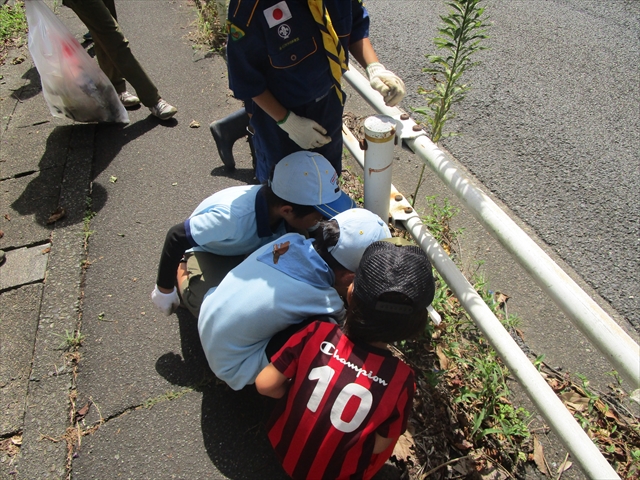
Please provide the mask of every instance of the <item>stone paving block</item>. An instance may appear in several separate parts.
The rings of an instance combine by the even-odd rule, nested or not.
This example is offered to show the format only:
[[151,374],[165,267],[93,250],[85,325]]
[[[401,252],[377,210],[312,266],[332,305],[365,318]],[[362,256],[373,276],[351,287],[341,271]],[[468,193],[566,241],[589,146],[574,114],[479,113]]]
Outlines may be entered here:
[[[26,77],[34,65],[29,58],[29,54],[26,44],[20,47],[10,49],[7,53],[5,64],[0,66],[0,74],[2,77],[0,80],[0,140],[4,134],[19,98],[19,91],[31,82]],[[13,60],[17,58],[23,58],[26,60],[21,63],[14,63]]]
[[4,234],[0,240],[0,249],[14,248],[45,241],[49,239],[52,226],[46,223],[58,206],[62,177],[64,172],[62,167],[50,169],[28,176],[7,180],[0,182],[0,229]]
[[9,435],[22,430],[25,404],[38,322],[39,306],[42,295],[43,287],[42,283],[4,292],[0,296],[0,395],[3,407],[0,411],[0,437],[4,438]]
[[6,258],[5,262],[0,268],[0,290],[2,290],[43,280],[45,275],[49,255],[50,244],[46,244],[28,248],[26,247],[19,249],[6,252]]
[[52,246],[49,259],[44,291],[40,308],[40,319],[33,359],[33,366],[32,377],[38,379],[48,377],[64,368],[64,353],[60,348],[63,343],[66,332],[74,332],[78,327],[81,290],[81,278],[82,272],[81,261],[83,257],[82,248],[83,238],[78,230],[80,226],[73,226],[66,229],[54,230],[52,237]]
[[67,446],[63,436],[70,425],[68,417],[71,380],[70,374],[64,374],[30,381],[28,399],[24,423],[23,443],[16,467],[18,474],[13,478],[26,479],[62,479],[67,478],[65,465]]
[[113,472],[118,472],[119,478],[168,480],[175,479],[253,479],[286,480],[286,476],[273,453],[264,429],[268,400],[249,390],[231,393],[225,386],[208,386],[201,392],[185,392],[177,386],[172,392],[179,397],[171,401],[161,396],[150,407],[131,410],[110,419],[91,434],[83,438],[82,445],[73,463],[73,479],[114,479]]
[[[15,127],[6,132],[2,140],[2,148],[0,152],[0,160],[2,167],[0,178],[5,179],[31,173],[43,171],[59,165],[64,165],[71,135],[73,130],[72,126],[60,126],[56,127],[49,117],[44,117],[43,123],[35,125],[26,125],[22,127]],[[21,111],[22,105],[18,105],[17,111]]]

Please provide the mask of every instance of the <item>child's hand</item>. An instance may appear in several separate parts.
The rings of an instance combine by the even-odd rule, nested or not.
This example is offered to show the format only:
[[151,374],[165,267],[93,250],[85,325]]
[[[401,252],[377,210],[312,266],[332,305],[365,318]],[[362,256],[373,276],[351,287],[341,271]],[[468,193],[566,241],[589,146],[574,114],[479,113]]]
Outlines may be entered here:
[[156,285],[151,295],[151,298],[155,306],[163,313],[168,316],[172,314],[176,310],[180,304],[180,299],[178,295],[175,286],[171,293],[163,293],[159,290],[157,285]]
[[406,93],[403,81],[396,75],[392,72],[388,71],[382,64],[375,62],[368,65],[366,69],[370,82],[371,87],[381,93],[384,99],[386,105],[392,107],[398,104],[404,97]]
[[308,150],[320,147],[330,142],[331,138],[326,135],[326,129],[313,120],[303,117],[298,116],[289,110],[284,120],[278,123],[279,127],[289,134],[290,138],[303,149]]

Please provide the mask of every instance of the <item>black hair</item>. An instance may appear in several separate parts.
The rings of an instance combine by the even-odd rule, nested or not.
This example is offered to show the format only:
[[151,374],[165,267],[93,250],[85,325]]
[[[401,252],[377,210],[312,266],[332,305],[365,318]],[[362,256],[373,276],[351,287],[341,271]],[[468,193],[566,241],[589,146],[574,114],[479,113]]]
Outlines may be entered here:
[[348,270],[331,255],[329,248],[336,246],[340,236],[340,230],[338,222],[333,219],[319,222],[316,229],[311,232],[314,241],[313,245],[316,251],[333,271]]
[[287,201],[276,195],[268,184],[266,184],[265,187],[267,203],[269,207],[277,207],[288,206],[292,207],[292,212],[296,218],[301,218],[313,213],[318,212],[314,206],[306,205],[301,205],[297,204]]
[[[367,305],[355,295],[352,294],[343,331],[352,341],[369,343],[374,342],[391,343],[412,338],[418,335],[425,330],[428,320],[427,310],[423,309],[408,315],[397,314],[375,310],[373,306]],[[397,292],[388,292],[378,297],[380,301],[411,305],[411,300],[404,294]]]

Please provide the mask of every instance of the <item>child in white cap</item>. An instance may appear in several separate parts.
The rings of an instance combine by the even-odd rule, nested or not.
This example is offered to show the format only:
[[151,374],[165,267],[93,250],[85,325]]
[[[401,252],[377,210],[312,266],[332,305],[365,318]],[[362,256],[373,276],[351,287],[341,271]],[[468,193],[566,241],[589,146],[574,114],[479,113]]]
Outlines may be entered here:
[[203,201],[187,220],[172,227],[167,234],[159,265],[156,285],[151,295],[153,303],[166,315],[170,315],[180,303],[180,296],[185,306],[197,317],[203,296],[211,287],[216,286],[225,275],[248,255],[260,247],[278,238],[292,229],[303,231],[314,226],[319,221],[356,206],[352,199],[339,188],[337,174],[329,162],[320,154],[304,151],[300,151],[287,156],[277,164],[270,184],[232,187],[218,192]]
[[378,216],[364,209],[357,208],[346,211],[319,225],[315,232],[317,239],[308,239],[296,233],[290,233],[260,248],[230,272],[215,289],[210,290],[201,305],[198,326],[202,346],[212,371],[232,388],[238,390],[253,382],[260,371],[269,364],[269,357],[310,317],[329,316],[341,320],[345,313],[343,300],[365,249],[372,243],[391,236],[388,227]]

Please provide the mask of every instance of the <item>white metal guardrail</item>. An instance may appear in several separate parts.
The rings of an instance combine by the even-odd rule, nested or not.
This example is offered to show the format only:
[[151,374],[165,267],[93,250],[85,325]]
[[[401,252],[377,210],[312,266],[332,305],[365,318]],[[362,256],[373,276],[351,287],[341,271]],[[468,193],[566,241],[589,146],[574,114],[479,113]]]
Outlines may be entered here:
[[[439,176],[492,235],[500,242],[587,337],[608,359],[619,372],[633,387],[637,396],[640,385],[640,347],[539,247],[489,198],[473,186],[427,137],[413,132],[414,121],[401,118],[402,112],[397,108],[386,107],[380,95],[371,89],[368,81],[358,71],[350,70],[343,76],[377,112],[393,117],[397,122],[398,136],[402,137],[411,149]],[[390,205],[392,218],[403,222],[414,238],[428,254],[433,264],[474,321],[482,331],[544,417],[590,478],[600,479],[620,478],[616,473],[492,312],[422,223],[407,201],[390,185],[378,192]],[[344,144],[364,168],[365,164],[364,154],[358,142],[345,126],[343,132]],[[377,159],[374,164],[385,166],[389,161]],[[379,208],[380,197],[372,202]],[[365,173],[365,205],[367,190]]]
[[398,119],[400,134],[409,147],[423,160],[458,197],[475,217],[509,252],[524,268],[549,297],[557,304],[573,323],[609,361],[634,390],[640,389],[640,346],[592,299],[510,218],[486,195],[474,187],[436,145],[431,142],[425,135],[415,136],[410,127],[416,124],[411,120],[399,120],[402,113],[398,108],[385,106],[380,95],[370,88],[368,80],[355,70],[350,70],[343,76],[377,112]]

